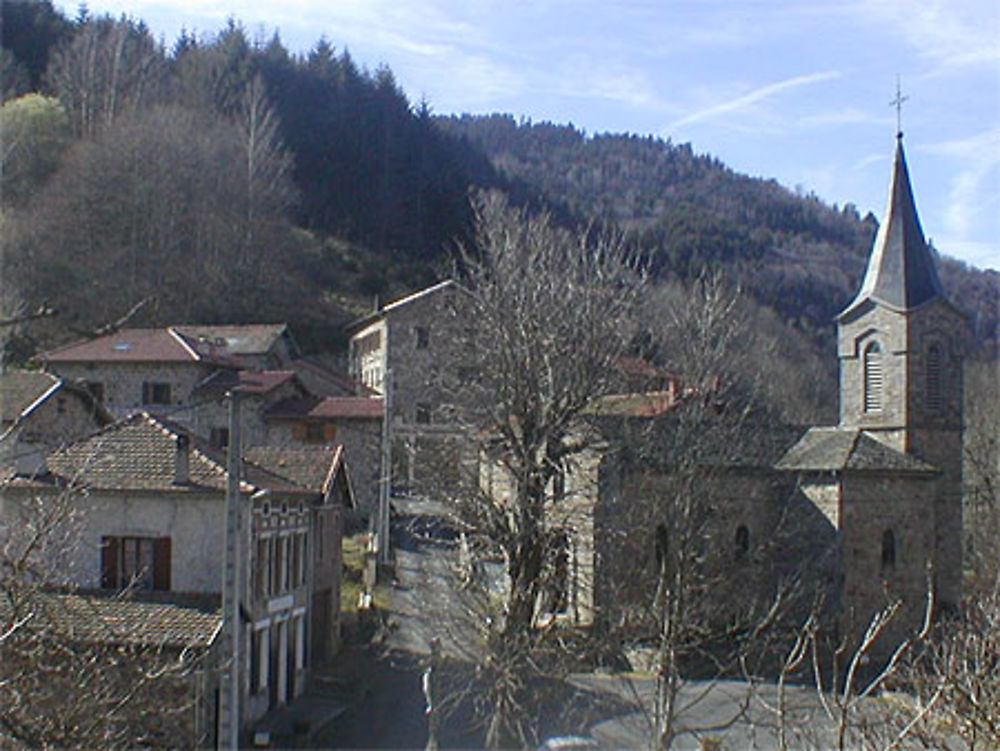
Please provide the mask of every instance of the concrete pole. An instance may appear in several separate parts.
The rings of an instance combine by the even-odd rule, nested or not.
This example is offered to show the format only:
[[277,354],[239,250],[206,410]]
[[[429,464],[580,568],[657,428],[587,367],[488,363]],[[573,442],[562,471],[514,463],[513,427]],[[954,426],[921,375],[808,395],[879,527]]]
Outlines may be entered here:
[[242,530],[240,500],[241,438],[240,392],[233,390],[227,394],[229,401],[229,440],[227,458],[227,487],[225,509],[225,528],[222,594],[223,627],[222,632],[222,673],[220,689],[220,724],[217,746],[222,749],[239,749],[241,719],[240,702],[240,636],[241,630],[239,601],[242,563],[241,536]]
[[392,429],[393,397],[394,387],[392,369],[387,369],[384,378],[384,411],[382,431],[381,462],[381,473],[379,489],[379,502],[376,528],[379,542],[378,561],[384,565],[390,563],[390,547],[389,543],[390,525],[390,508],[392,473]]

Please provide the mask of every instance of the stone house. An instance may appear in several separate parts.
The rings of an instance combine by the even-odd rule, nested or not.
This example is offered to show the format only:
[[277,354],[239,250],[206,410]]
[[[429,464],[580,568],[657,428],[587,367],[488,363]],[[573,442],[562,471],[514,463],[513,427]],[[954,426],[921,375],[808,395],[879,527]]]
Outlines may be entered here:
[[375,508],[379,495],[384,399],[380,397],[368,396],[330,396],[323,398],[308,396],[297,396],[274,402],[261,416],[265,428],[263,444],[279,446],[337,444],[343,446],[347,455],[351,457],[351,481],[359,511],[365,517]]
[[189,409],[197,404],[196,389],[220,370],[239,370],[240,366],[236,359],[227,357],[220,347],[188,338],[172,327],[155,329],[127,329],[95,339],[71,344],[42,354],[37,358],[44,368],[66,379],[81,382],[117,417],[123,417],[137,410],[144,410],[162,413],[176,413],[182,409]]
[[[387,304],[352,324],[349,348],[349,376],[380,395],[386,396],[392,442],[392,484],[394,488],[416,489],[457,483],[460,479],[459,469],[468,452],[459,396],[474,376],[465,366],[464,352],[474,344],[475,326],[466,313],[468,309],[466,292],[453,280],[447,280]],[[387,386],[390,374],[392,387]]]
[[10,371],[0,375],[0,464],[15,464],[21,472],[28,474],[40,465],[45,455],[59,447],[98,430],[114,420],[99,401],[83,386],[44,372],[32,371]]
[[[78,590],[132,591],[135,597],[164,600],[195,595],[217,596],[221,593],[226,477],[226,464],[220,453],[181,426],[147,413],[138,413],[46,457],[45,473],[25,478],[8,470],[0,498],[0,533],[10,534],[38,497],[51,505],[64,498],[71,504],[72,543],[59,553],[60,583]],[[338,646],[343,519],[354,503],[341,447],[246,449],[242,463],[240,492],[244,506],[242,608],[246,618],[241,667],[244,676],[243,723],[250,724],[270,709],[291,701],[305,689],[311,665],[332,655]]]

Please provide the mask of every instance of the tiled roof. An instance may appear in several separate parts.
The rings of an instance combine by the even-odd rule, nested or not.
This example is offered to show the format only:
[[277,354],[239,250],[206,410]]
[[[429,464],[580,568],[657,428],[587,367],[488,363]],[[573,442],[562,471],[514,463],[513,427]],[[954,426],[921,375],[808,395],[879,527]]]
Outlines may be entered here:
[[[45,464],[51,474],[68,482],[74,482],[92,489],[115,490],[183,491],[206,490],[224,493],[227,485],[226,458],[222,452],[180,426],[147,413],[138,413],[114,424],[86,439],[77,442],[48,456]],[[316,492],[283,475],[273,473],[255,463],[244,461],[242,468],[241,488],[245,493],[264,488],[279,492],[300,493]],[[187,436],[189,443],[187,482],[176,484],[177,451],[178,436]]]
[[287,331],[287,324],[281,323],[267,324],[225,325],[176,325],[172,328],[190,341],[192,345],[200,349],[202,345],[209,348],[220,347],[225,355],[253,355],[266,354]]
[[379,397],[327,397],[322,399],[314,398],[295,398],[282,400],[271,407],[265,415],[270,419],[313,419],[317,420],[336,419],[381,419],[383,414],[383,399]]
[[397,299],[364,316],[357,319],[347,325],[348,331],[356,331],[372,322],[380,319],[386,314],[394,311],[416,301],[432,295],[449,288],[464,289],[450,278]]
[[293,448],[275,447],[255,447],[247,449],[244,454],[246,460],[272,474],[297,485],[315,492],[325,492],[334,475],[340,470],[343,458],[343,447],[339,446],[325,447]]
[[204,358],[188,342],[167,328],[135,328],[121,330],[115,333],[94,339],[73,343],[40,355],[39,360],[54,363],[83,362],[195,362]]
[[36,371],[10,371],[0,376],[0,421],[5,423],[14,421],[24,412],[49,392],[59,386],[60,379],[48,373]]
[[589,409],[588,413],[601,416],[641,417],[655,417],[665,414],[675,408],[681,401],[673,391],[656,391],[636,394],[623,394],[609,395],[602,397]]
[[835,427],[813,427],[775,464],[777,469],[804,471],[886,471],[929,474],[939,472],[935,467],[912,456],[896,450],[878,441],[860,429]]
[[[94,595],[51,593],[38,593],[34,604],[49,624],[70,640],[88,642],[181,648],[206,648],[212,645],[221,629],[222,619],[218,610],[173,602],[150,602]],[[0,621],[5,620],[3,611],[10,606],[4,598],[0,603]]]

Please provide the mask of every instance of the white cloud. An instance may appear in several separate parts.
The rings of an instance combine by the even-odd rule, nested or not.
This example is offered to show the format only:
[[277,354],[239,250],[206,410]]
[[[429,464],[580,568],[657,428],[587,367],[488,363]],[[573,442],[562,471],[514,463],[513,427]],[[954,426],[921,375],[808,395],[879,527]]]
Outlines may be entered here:
[[994,0],[919,0],[860,0],[847,6],[848,11],[891,33],[897,33],[922,56],[929,58],[941,67],[938,72],[958,67],[995,65],[1000,63],[1000,5]]
[[807,85],[837,78],[840,74],[836,71],[827,71],[798,76],[761,87],[728,101],[697,111],[679,119],[668,126],[668,130],[675,130],[683,126],[702,121],[716,118],[720,115],[727,114],[744,110],[761,101],[785,91]]

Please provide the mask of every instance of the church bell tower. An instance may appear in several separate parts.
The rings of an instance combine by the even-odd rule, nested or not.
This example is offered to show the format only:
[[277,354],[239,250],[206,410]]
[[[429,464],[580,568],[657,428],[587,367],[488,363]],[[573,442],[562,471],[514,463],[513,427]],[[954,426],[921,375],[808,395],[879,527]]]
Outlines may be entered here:
[[937,272],[934,256],[925,240],[915,206],[900,132],[897,137],[887,209],[873,246],[858,296],[837,317],[840,372],[840,427],[857,429],[884,445],[935,467],[940,473],[935,491],[933,519],[924,520],[933,550],[932,560],[938,601],[945,606],[957,606],[961,591],[962,559],[962,519],[961,480],[963,383],[962,360],[965,317],[946,297]]

